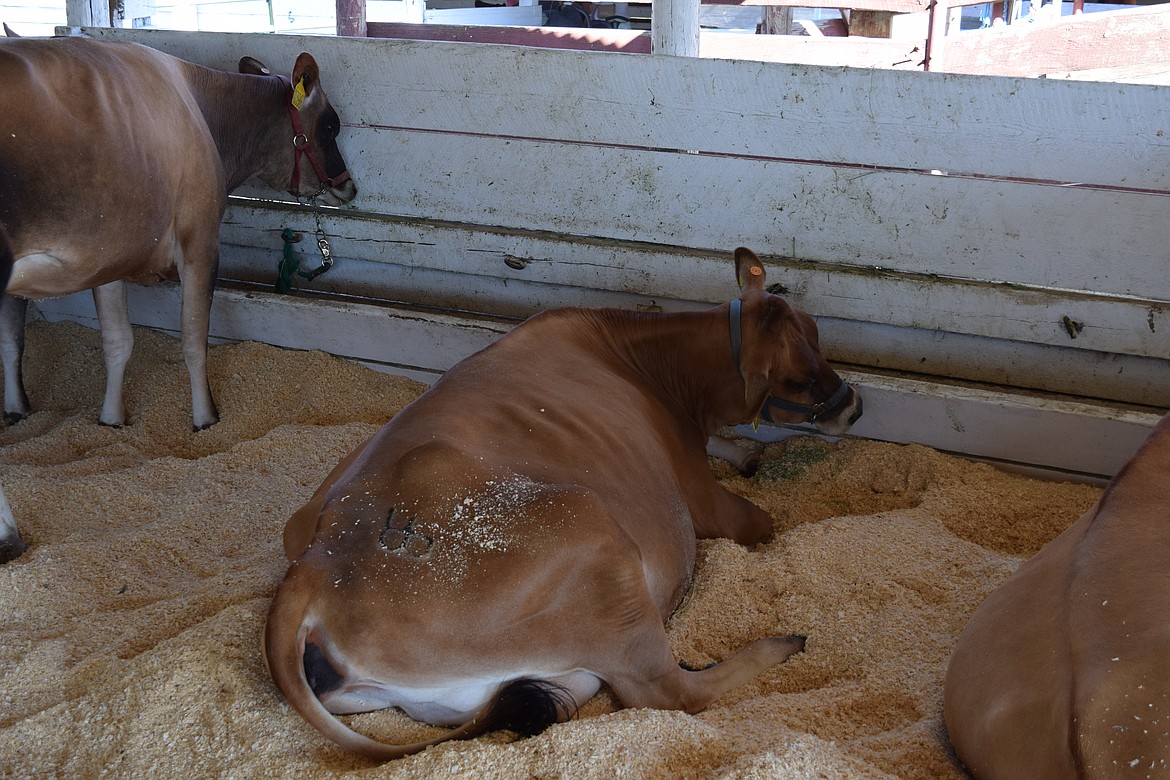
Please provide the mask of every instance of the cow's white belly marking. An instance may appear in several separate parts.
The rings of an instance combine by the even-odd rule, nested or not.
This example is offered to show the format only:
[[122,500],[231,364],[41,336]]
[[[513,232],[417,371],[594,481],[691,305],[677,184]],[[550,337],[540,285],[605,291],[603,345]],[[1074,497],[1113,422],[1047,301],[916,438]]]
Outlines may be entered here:
[[[506,677],[456,681],[440,686],[401,686],[369,680],[347,683],[340,688],[321,697],[322,704],[333,714],[350,714],[394,707],[400,708],[413,719],[434,725],[457,726],[467,722],[489,702],[502,685],[517,678],[510,676]],[[600,690],[601,680],[590,671],[578,669],[567,672],[543,674],[538,672],[528,673],[525,677],[550,681],[567,689],[578,704],[587,700]]]
[[493,680],[466,681],[449,685],[430,687],[405,687],[368,680],[346,684],[336,691],[322,696],[321,700],[328,710],[336,714],[348,714],[397,707],[403,710],[413,719],[436,725],[459,725],[465,722],[488,702],[502,681]]

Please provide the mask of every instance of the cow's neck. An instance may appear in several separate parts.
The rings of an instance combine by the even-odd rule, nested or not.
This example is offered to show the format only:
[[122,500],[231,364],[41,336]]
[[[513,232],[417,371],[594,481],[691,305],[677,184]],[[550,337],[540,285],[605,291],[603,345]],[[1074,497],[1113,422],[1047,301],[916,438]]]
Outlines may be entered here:
[[276,189],[284,189],[287,185],[292,163],[291,130],[285,105],[287,97],[285,85],[278,78],[230,73],[192,66],[190,82],[220,155],[226,177],[227,193],[232,191],[253,175],[257,175]]
[[726,306],[706,311],[645,315],[627,312],[613,312],[616,326],[612,332],[613,347],[619,358],[658,389],[663,399],[694,420],[704,434],[711,434],[721,426],[745,422],[751,413],[745,401],[743,380],[731,356],[727,310]]

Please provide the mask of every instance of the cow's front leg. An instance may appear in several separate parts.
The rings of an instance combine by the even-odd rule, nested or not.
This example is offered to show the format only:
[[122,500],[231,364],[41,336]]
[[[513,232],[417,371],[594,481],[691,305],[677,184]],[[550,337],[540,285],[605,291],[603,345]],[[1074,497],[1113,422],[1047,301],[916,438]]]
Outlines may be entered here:
[[134,338],[128,312],[127,289],[124,282],[116,281],[94,288],[92,292],[99,322],[106,373],[106,388],[99,420],[104,425],[120,427],[126,423],[126,412],[123,395],[125,369],[132,353]]
[[743,448],[733,441],[716,436],[710,436],[707,441],[706,450],[707,455],[727,461],[744,477],[752,477],[758,469],[760,457],[757,452]]
[[8,295],[0,295],[0,359],[4,372],[4,418],[8,424],[13,424],[31,415],[31,409],[23,383],[22,364],[25,340],[25,324],[27,305],[26,299]]
[[708,492],[693,500],[692,521],[696,536],[701,539],[726,538],[746,546],[764,542],[773,535],[774,520],[771,515],[750,501],[723,488],[712,479]]
[[[213,399],[207,374],[208,341],[212,298],[218,259],[217,248],[211,250],[206,260],[196,259],[185,263],[180,267],[181,285],[181,320],[180,325],[182,352],[189,373],[192,399],[192,417],[195,430],[205,430],[219,421],[219,414]],[[218,234],[213,238],[218,242]]]

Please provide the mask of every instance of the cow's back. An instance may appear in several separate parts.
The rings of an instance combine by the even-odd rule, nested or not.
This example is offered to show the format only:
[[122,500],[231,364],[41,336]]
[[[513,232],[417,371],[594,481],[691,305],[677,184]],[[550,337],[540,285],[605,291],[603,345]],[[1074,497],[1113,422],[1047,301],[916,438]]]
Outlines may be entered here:
[[[525,468],[531,477],[553,482],[575,482],[603,494],[619,516],[663,506],[663,498],[679,491],[677,454],[685,449],[703,455],[705,439],[663,403],[661,388],[648,387],[638,371],[624,362],[622,347],[613,345],[609,322],[597,320],[604,315],[590,310],[563,310],[545,314],[449,372],[420,404],[419,413],[403,420],[403,425],[418,426],[405,439],[421,439],[431,434],[426,430],[433,420],[443,420],[442,430],[457,431],[461,447],[488,462]],[[686,511],[685,507],[670,506],[671,515]]]
[[[77,38],[47,39],[0,39],[0,82],[5,85],[5,109],[0,114],[0,220],[7,228],[17,261],[11,292],[32,297],[61,293],[59,278],[52,290],[22,286],[21,260],[33,256],[51,256],[73,280],[67,286],[79,291],[120,277],[149,281],[172,277],[172,256],[185,224],[215,225],[226,193],[218,153],[188,82],[195,67],[138,44],[106,42]],[[99,253],[103,262],[86,260]]]
[[[687,443],[678,420],[672,419],[652,389],[641,385],[614,354],[612,346],[597,338],[593,311],[563,310],[541,315],[450,370],[430,390],[402,411],[324,482],[335,490],[352,492],[354,485],[370,485],[385,505],[428,489],[434,494],[500,479],[585,490],[604,508],[605,533],[619,533],[643,551],[655,600],[667,613],[679,599],[695,560],[695,535],[677,466],[678,451],[691,450],[703,469],[708,469],[702,435],[696,429]],[[305,526],[288,552],[294,558],[308,541],[314,530]],[[473,464],[457,475],[449,472],[453,455],[434,456],[435,450],[459,453],[458,463]],[[302,511],[315,522],[320,505],[311,503]],[[414,462],[422,456],[435,466],[420,467]],[[432,475],[422,484],[416,477],[419,472]]]

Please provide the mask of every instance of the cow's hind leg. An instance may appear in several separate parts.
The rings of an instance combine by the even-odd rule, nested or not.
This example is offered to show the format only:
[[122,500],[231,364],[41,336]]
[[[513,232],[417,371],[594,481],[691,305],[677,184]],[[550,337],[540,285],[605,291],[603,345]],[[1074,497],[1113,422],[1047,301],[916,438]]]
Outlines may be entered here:
[[22,365],[25,341],[25,322],[27,306],[27,299],[2,294],[0,298],[0,362],[3,366],[4,374],[4,418],[8,424],[13,424],[31,415],[31,409],[23,382]]
[[126,414],[123,396],[124,374],[133,349],[134,338],[128,312],[127,289],[124,282],[116,281],[92,289],[100,327],[106,372],[106,388],[99,420],[104,425],[119,427],[125,424]]
[[682,710],[691,713],[700,712],[725,693],[750,681],[763,672],[783,662],[804,648],[806,638],[799,636],[769,637],[755,641],[723,661],[699,671],[686,670],[679,666],[670,649],[665,630],[659,625],[657,637],[647,637],[639,646],[640,651],[624,670],[606,676],[607,682],[624,706]]
[[218,234],[213,234],[214,244],[200,249],[184,248],[186,262],[180,267],[181,285],[181,317],[180,330],[183,356],[189,373],[192,398],[192,417],[195,431],[207,429],[219,421],[219,414],[213,399],[207,374],[208,344],[212,300],[216,272],[218,265]]
[[0,488],[0,563],[4,563],[21,555],[28,548],[18,531],[15,520],[3,491]]
[[[721,662],[700,671],[683,669],[674,657],[663,621],[662,605],[649,587],[642,557],[630,554],[630,548],[619,540],[610,546],[603,543],[595,544],[595,561],[583,578],[593,586],[576,590],[584,597],[576,604],[579,624],[592,626],[578,642],[588,642],[591,652],[583,666],[604,680],[624,706],[682,710],[691,713],[701,711],[718,697],[804,650],[804,636],[774,636],[757,640]],[[666,604],[678,604],[673,598]]]

